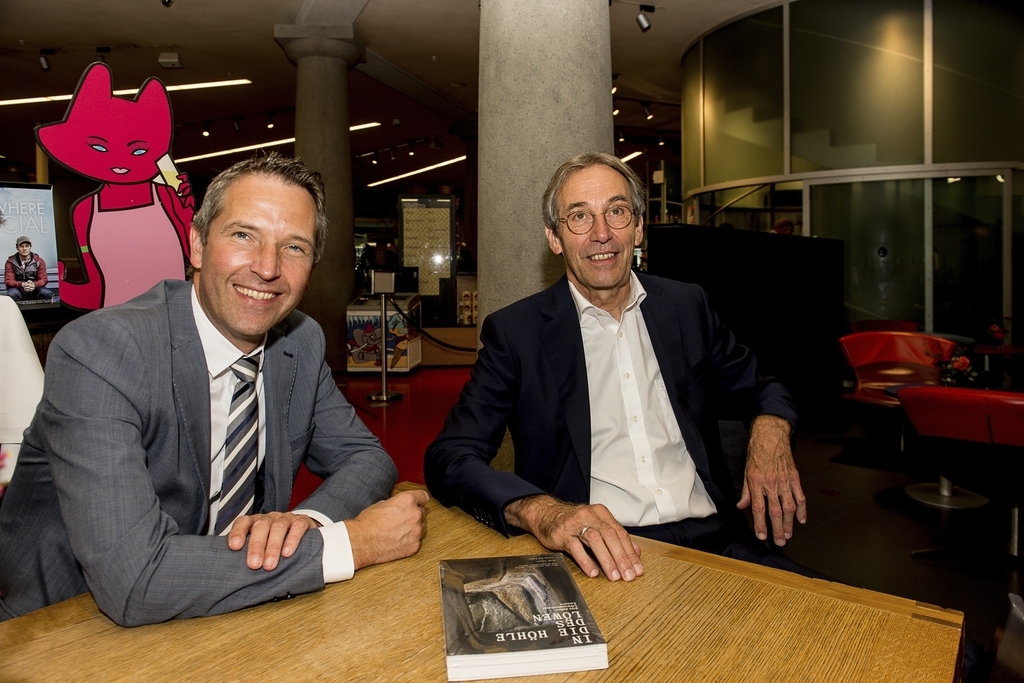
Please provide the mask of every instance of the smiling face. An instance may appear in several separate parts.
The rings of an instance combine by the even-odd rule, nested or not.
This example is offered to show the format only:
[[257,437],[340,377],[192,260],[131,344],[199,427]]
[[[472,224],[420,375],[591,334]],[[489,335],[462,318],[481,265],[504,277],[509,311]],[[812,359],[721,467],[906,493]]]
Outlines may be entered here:
[[[588,233],[580,235],[570,232],[564,223],[559,224],[557,232],[546,228],[549,245],[554,253],[562,255],[566,266],[567,276],[588,301],[618,317],[629,294],[630,269],[634,247],[641,244],[643,233],[642,217],[638,217],[627,227],[615,230],[608,227],[603,215],[596,215],[594,225]],[[625,178],[610,167],[600,164],[581,169],[569,177],[558,195],[558,214],[563,218],[571,209],[582,209],[597,214],[601,214],[616,205],[630,206],[629,188]]]
[[195,269],[194,284],[201,307],[215,327],[242,352],[249,353],[261,343],[266,332],[286,317],[298,304],[305,290],[312,270],[315,223],[315,207],[311,195],[301,187],[290,185],[275,177],[247,175],[234,182],[225,192],[222,210],[212,221],[206,244],[202,243],[198,230],[191,230],[191,263]]

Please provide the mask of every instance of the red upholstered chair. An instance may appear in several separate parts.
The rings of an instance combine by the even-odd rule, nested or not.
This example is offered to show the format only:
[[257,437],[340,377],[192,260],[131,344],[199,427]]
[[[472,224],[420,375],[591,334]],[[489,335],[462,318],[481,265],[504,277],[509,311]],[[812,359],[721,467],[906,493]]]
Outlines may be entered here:
[[[988,403],[991,436],[994,444],[1016,448],[1024,448],[1024,394],[1004,391],[989,391],[987,399]],[[1016,557],[1020,555],[1019,548],[1019,523],[1020,519],[1019,508],[1020,500],[1018,497],[1011,509],[1011,529],[1009,554]],[[1024,458],[1023,452],[1020,457]]]
[[[983,390],[934,386],[920,386],[901,389],[898,393],[898,400],[911,424],[920,436],[986,443],[991,443],[987,396],[990,392]],[[906,492],[910,497],[929,506],[945,509],[965,509],[979,507],[989,502],[986,498],[955,486],[946,478],[941,475],[938,483],[923,483],[906,486]]]
[[987,397],[990,421],[990,426],[993,443],[1011,446],[1024,447],[1024,393],[1019,393],[1000,391],[987,391]]
[[[990,444],[1008,454],[1011,462],[1017,463],[1024,453],[1017,453],[1015,449],[1024,448],[1024,393],[963,388],[920,386],[901,389],[898,393],[898,399],[908,419],[921,436],[943,438]],[[972,498],[985,499],[952,485],[947,479],[940,477],[940,484],[919,484],[906,487],[907,493],[916,500],[940,508],[954,508],[971,507]],[[1009,479],[1018,480],[1011,512],[1010,556],[1019,556],[1019,503],[1020,502],[1019,475],[1012,475]]]
[[855,374],[856,385],[853,393],[845,394],[844,398],[871,405],[886,407],[898,407],[899,400],[885,392],[886,387],[911,384],[925,384],[938,385],[939,371],[935,364],[936,359],[950,360],[957,346],[956,342],[926,334],[909,332],[880,331],[856,333],[839,338],[839,342],[845,357]]
[[921,326],[916,321],[881,319],[864,319],[850,322],[851,330],[855,333],[859,332],[878,331],[887,331],[918,332]]

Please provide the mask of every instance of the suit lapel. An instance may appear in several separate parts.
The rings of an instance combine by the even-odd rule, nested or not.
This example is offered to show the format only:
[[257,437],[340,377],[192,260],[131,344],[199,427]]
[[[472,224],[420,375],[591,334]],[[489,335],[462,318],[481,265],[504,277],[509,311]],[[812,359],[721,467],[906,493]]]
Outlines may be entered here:
[[293,478],[288,429],[288,421],[292,391],[296,379],[298,349],[296,344],[285,335],[285,322],[268,333],[263,370],[264,376],[264,399],[266,426],[265,436],[266,446],[264,465],[265,486],[264,510],[285,510],[290,499]]
[[589,394],[585,357],[578,313],[572,300],[567,279],[563,278],[548,290],[548,298],[541,311],[548,319],[540,331],[545,356],[559,390],[562,411],[581,470],[584,474],[586,490],[590,489],[591,455],[591,428]]
[[[180,286],[169,290],[167,295],[169,326],[171,341],[172,382],[175,405],[187,446],[206,499],[210,497],[210,396],[207,365],[201,341],[196,327],[191,305],[191,286]],[[200,528],[205,524],[207,511],[204,507]]]

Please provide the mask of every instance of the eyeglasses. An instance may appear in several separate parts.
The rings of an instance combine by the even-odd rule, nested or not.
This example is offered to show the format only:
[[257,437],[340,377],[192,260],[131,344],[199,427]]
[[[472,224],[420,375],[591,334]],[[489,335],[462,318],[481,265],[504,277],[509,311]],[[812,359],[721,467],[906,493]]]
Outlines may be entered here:
[[597,213],[584,209],[576,209],[563,218],[559,218],[559,221],[564,223],[572,233],[579,235],[587,234],[593,227],[597,215],[602,215],[609,228],[619,230],[631,225],[633,218],[633,212],[626,205],[615,205],[603,212]]

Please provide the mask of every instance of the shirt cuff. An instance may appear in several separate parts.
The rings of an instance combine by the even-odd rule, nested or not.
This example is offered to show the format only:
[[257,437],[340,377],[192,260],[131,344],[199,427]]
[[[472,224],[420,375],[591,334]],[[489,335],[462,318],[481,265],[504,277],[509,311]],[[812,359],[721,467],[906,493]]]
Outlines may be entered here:
[[322,560],[323,579],[325,584],[351,579],[355,573],[354,560],[346,525],[342,522],[335,523],[323,514],[313,510],[293,510],[293,513],[307,515],[321,524],[319,530],[324,541]]

